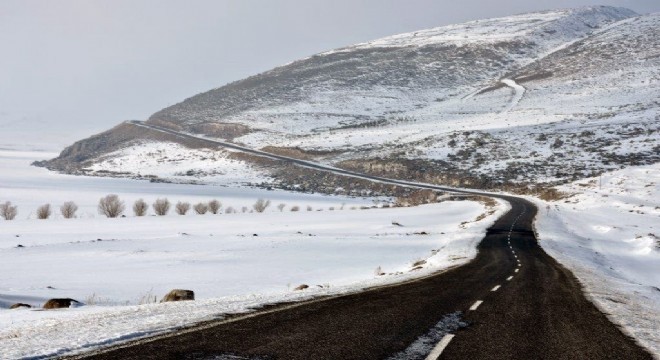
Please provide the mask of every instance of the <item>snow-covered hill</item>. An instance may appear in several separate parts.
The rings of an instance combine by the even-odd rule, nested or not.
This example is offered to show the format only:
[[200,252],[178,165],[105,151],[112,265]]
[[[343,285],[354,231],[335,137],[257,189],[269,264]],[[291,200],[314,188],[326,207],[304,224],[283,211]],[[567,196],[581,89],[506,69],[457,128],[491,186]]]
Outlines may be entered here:
[[[478,21],[403,34],[318,54],[190,98],[153,114],[147,122],[192,133],[230,140],[256,148],[264,148],[356,170],[446,184],[488,188],[516,187],[569,181],[627,165],[649,164],[660,160],[659,112],[660,78],[659,38],[660,14],[636,16],[631,10],[609,7],[588,7],[532,13]],[[108,173],[124,171],[111,158],[121,156],[123,164],[141,162],[145,169],[156,167],[166,159],[154,157],[149,160],[139,156],[146,142],[179,142],[123,124],[107,132],[75,144],[45,166],[58,170],[75,171],[85,168]],[[254,164],[256,171],[291,185],[300,180],[279,167]],[[217,163],[195,165],[202,169],[217,166]],[[224,181],[214,173],[213,181]],[[171,169],[170,178],[179,170]]]

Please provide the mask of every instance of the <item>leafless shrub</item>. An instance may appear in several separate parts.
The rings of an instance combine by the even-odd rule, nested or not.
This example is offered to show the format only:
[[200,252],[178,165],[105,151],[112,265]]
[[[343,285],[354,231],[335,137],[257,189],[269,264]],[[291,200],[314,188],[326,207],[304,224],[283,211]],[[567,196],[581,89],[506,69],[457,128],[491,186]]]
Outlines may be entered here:
[[60,212],[62,216],[66,219],[74,218],[75,214],[78,209],[78,207],[75,203],[71,201],[66,201],[60,208]]
[[296,205],[296,206],[291,207],[290,211],[292,212],[296,212],[300,211],[300,207]]
[[382,270],[381,266],[379,266],[374,270],[374,274],[377,276],[381,276],[386,274],[382,271]]
[[194,210],[197,214],[202,215],[206,214],[207,213],[209,209],[209,205],[204,203],[202,203],[200,202],[194,206]]
[[214,199],[208,202],[208,210],[213,214],[218,214],[219,211],[222,206],[222,205],[218,200]]
[[38,219],[48,219],[52,214],[52,212],[50,204],[45,204],[37,208],[36,214]]
[[282,212],[286,205],[284,203],[280,203],[277,207],[280,212]]
[[242,213],[246,213],[248,211],[248,207],[247,206],[243,206],[241,209]]
[[115,218],[121,215],[125,208],[124,202],[115,194],[109,194],[99,200],[98,209],[99,213],[109,218]]
[[148,206],[146,202],[142,199],[137,199],[139,200],[136,200],[133,206],[133,211],[135,215],[139,217],[144,216],[146,215],[148,208]]
[[153,293],[153,289],[151,289],[148,291],[138,299],[138,303],[139,305],[143,305],[153,303],[157,303],[157,296]]
[[236,210],[232,207],[230,206],[225,209],[225,213],[228,214],[236,213]]
[[6,220],[12,220],[18,215],[17,206],[12,205],[11,202],[8,201],[0,205],[0,216],[1,216]]
[[166,198],[158,198],[152,205],[154,211],[158,216],[162,216],[166,215],[169,211],[170,207],[170,203],[168,199]]
[[334,211],[335,209],[336,208],[332,206],[327,209],[330,211]]
[[260,199],[257,200],[253,206],[253,208],[256,212],[261,213],[265,211],[266,209],[270,204],[270,200],[265,200],[260,198]]
[[308,205],[306,208],[307,211],[312,211],[313,210],[312,206]]
[[180,202],[179,200],[175,206],[175,210],[177,214],[182,215],[186,215],[186,214],[190,209],[191,206],[190,203],[186,202]]

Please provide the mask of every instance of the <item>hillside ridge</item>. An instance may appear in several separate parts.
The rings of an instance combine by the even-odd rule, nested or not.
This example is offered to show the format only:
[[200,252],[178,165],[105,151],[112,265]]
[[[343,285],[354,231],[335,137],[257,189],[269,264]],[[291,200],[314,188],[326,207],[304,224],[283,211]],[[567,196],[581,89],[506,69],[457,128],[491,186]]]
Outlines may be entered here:
[[[486,188],[529,188],[557,184],[627,165],[639,165],[658,161],[659,58],[651,50],[660,46],[656,34],[660,23],[658,14],[638,15],[628,9],[600,6],[537,12],[468,22],[398,35],[327,51],[200,94],[154,113],[146,122],[184,132],[216,138],[376,175],[422,180],[447,185]],[[131,149],[152,143],[178,142],[153,133],[133,132],[127,123],[104,134],[76,143],[57,158],[41,164],[55,170],[91,174],[133,173],[117,163],[131,163]],[[304,179],[289,176],[280,165],[265,164],[230,153],[223,153],[264,174],[274,184],[294,188]],[[221,176],[199,176],[195,181],[223,183]],[[164,172],[158,175],[176,181],[186,180]],[[140,163],[148,171],[150,161]]]

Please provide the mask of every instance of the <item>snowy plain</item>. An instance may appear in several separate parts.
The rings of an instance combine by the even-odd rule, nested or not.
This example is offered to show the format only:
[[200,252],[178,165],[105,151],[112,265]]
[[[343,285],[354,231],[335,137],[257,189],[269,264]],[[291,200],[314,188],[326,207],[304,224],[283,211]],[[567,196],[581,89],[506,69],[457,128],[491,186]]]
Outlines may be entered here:
[[539,207],[539,215],[535,224],[541,246],[553,257],[573,272],[583,285],[586,293],[602,311],[660,358],[660,163],[647,166],[632,167],[604,174],[600,177],[588,178],[558,187],[560,191],[573,196],[558,201],[546,202],[533,199]]
[[[54,174],[28,164],[50,154],[3,151],[0,155],[0,170],[9,175],[0,179],[0,200],[19,204],[19,216],[14,220],[0,223],[0,359],[35,358],[78,352],[99,346],[161,332],[189,324],[220,317],[225,313],[245,312],[264,304],[358,291],[366,287],[402,281],[467,262],[476,255],[476,245],[486,230],[508,207],[501,202],[494,210],[474,201],[452,201],[412,208],[371,208],[375,200],[213,186],[162,184],[128,179],[81,177]],[[95,213],[99,197],[114,191],[128,204],[141,197],[149,203],[158,197],[195,202],[217,198],[227,206],[249,206],[259,197],[271,199],[274,204],[263,213],[198,214],[136,217],[107,219]],[[57,204],[70,200],[76,201],[80,207],[78,219],[66,219],[56,216],[46,220],[37,220],[30,210],[46,202]],[[49,298],[70,297],[88,304],[80,307],[47,311],[7,308],[18,301],[39,307]],[[165,304],[154,303],[172,288],[193,289],[197,301]],[[413,271],[413,262],[426,260],[422,269]],[[304,291],[293,291],[301,283],[311,287]],[[281,213],[275,206],[280,203],[287,204]],[[300,212],[289,211],[293,205],[301,206]],[[375,275],[377,267],[386,275]],[[477,221],[484,212],[490,215]]]

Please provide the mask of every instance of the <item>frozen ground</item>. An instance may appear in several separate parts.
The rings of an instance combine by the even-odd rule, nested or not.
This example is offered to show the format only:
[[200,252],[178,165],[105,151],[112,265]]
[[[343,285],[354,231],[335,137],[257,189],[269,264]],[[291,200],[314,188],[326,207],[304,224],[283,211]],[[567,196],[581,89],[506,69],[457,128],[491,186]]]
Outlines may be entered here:
[[[217,317],[222,313],[246,311],[261,304],[289,300],[298,300],[321,294],[339,294],[358,290],[364,287],[400,281],[466,262],[476,254],[476,246],[488,226],[507,208],[489,209],[479,203],[467,201],[446,202],[414,208],[359,209],[373,204],[370,200],[295,194],[249,189],[240,190],[209,186],[159,184],[123,179],[73,177],[53,174],[25,165],[42,154],[2,152],[0,156],[0,170],[9,175],[0,179],[0,200],[10,200],[19,205],[19,218],[0,223],[0,309],[0,351],[0,358],[36,357],[73,352],[108,343],[130,339]],[[127,200],[142,197],[146,200],[165,195],[172,200],[207,200],[213,196],[235,207],[252,204],[257,197],[271,198],[274,204],[264,213],[244,213],[155,217],[107,219],[95,214],[97,198],[109,192],[117,192]],[[81,207],[81,218],[67,220],[60,218],[37,220],[28,211],[45,201],[57,202],[74,199]],[[38,307],[51,297],[70,297],[88,304],[77,308],[50,311],[6,310],[13,302],[24,302]],[[173,288],[186,288],[196,291],[196,302],[160,304],[151,303]],[[427,260],[423,269],[411,272],[412,264],[419,260]],[[301,283],[312,287],[304,291],[293,291]],[[275,208],[279,202],[288,205],[282,213]],[[293,205],[301,205],[301,212],[288,211]],[[479,221],[475,220],[486,211],[491,215]],[[377,267],[387,275],[375,276]]]
[[574,195],[566,199],[547,203],[538,202],[540,214],[536,222],[540,243],[549,254],[573,271],[584,286],[587,293],[601,309],[660,358],[660,163],[648,166],[634,167],[605,174],[600,178],[588,178],[558,188],[562,191]]

